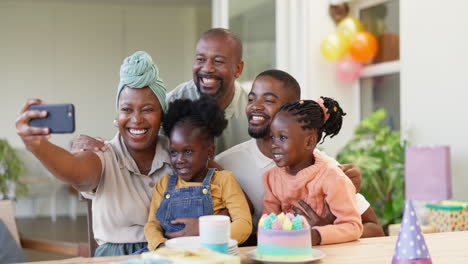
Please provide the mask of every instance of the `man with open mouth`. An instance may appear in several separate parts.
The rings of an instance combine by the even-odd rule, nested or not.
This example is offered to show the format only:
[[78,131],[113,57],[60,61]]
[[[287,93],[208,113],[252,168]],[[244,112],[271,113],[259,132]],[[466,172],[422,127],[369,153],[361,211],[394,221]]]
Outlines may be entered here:
[[203,96],[208,96],[214,98],[225,112],[225,116],[228,121],[228,125],[221,136],[216,139],[215,144],[217,154],[233,146],[250,139],[247,130],[248,123],[244,112],[247,104],[247,94],[235,80],[242,74],[244,63],[242,60],[242,43],[238,36],[226,29],[214,28],[205,32],[197,43],[193,67],[193,80],[181,84],[168,94],[167,101],[169,103],[177,99],[188,99],[195,100]]
[[[275,165],[274,159],[280,159],[284,157],[279,153],[271,153],[270,131],[270,127],[272,120],[282,105],[288,102],[300,99],[300,87],[296,80],[292,76],[285,72],[278,70],[268,70],[259,74],[254,81],[251,90],[248,95],[248,103],[245,109],[245,114],[248,120],[248,133],[252,138],[221,153],[215,157],[215,161],[222,167],[227,170],[233,171],[239,183],[244,191],[253,203],[255,210],[253,217],[253,223],[256,224],[261,216],[262,202],[262,197],[264,190],[264,186],[262,180],[263,173]],[[376,216],[369,203],[362,194],[356,193],[356,200],[358,211],[361,215],[364,226],[364,232],[362,237],[368,237],[383,236],[384,234]],[[354,165],[347,164],[341,167],[344,172],[353,182],[359,191],[361,181],[359,169]],[[324,220],[331,222],[335,217],[331,214],[325,214]],[[309,208],[303,208],[305,211],[300,213],[306,216]],[[299,202],[303,207],[307,204]]]
[[[225,112],[225,117],[228,121],[228,124],[222,135],[215,139],[215,155],[234,146],[250,139],[248,132],[248,122],[245,113],[245,109],[248,100],[246,91],[240,85],[236,80],[241,74],[244,66],[242,58],[243,49],[241,39],[231,31],[226,29],[218,28],[214,28],[205,32],[199,40],[196,47],[193,68],[193,79],[179,85],[167,95],[166,100],[167,104],[179,99],[185,99],[196,100],[203,96],[208,96],[214,98]],[[77,152],[85,150],[104,151],[105,147],[104,143],[86,135],[81,135],[71,141],[71,148],[72,152]]]

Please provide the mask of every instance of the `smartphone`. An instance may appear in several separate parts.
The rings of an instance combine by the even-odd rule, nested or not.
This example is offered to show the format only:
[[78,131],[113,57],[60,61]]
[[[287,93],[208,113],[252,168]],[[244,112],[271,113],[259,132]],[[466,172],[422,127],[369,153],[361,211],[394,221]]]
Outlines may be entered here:
[[33,110],[47,111],[47,117],[43,118],[39,118],[31,119],[29,123],[30,126],[39,127],[47,127],[50,129],[50,133],[73,133],[75,129],[75,123],[74,104],[50,104],[48,105],[31,105],[28,109]]

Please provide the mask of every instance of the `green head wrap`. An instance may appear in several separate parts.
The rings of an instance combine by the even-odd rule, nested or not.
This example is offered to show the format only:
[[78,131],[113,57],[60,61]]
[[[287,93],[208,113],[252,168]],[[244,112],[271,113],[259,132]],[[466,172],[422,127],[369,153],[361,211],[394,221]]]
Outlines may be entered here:
[[120,68],[120,82],[118,88],[117,97],[116,102],[118,111],[118,102],[121,91],[126,86],[133,88],[137,88],[150,87],[158,99],[164,112],[166,109],[166,89],[162,80],[159,76],[159,72],[150,55],[143,51],[138,51],[126,58]]

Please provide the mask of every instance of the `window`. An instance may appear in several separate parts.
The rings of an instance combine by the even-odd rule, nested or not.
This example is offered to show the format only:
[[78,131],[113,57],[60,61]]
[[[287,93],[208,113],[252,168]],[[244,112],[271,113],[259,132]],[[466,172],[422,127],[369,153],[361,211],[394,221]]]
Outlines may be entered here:
[[237,0],[235,1],[229,1],[229,28],[239,35],[243,43],[243,57],[245,64],[243,72],[238,80],[244,82],[253,81],[257,74],[267,69],[275,68],[275,56],[276,52],[275,37],[275,0],[259,0],[255,1],[247,0]]
[[365,78],[361,78],[360,83],[360,95],[361,105],[361,116],[366,117],[375,111],[382,108],[387,111],[387,123],[391,129],[398,130],[400,129],[400,88],[399,90],[400,76],[398,72],[394,74],[391,74]]
[[363,23],[366,30],[370,32],[377,38],[379,45],[379,50],[375,59],[365,66],[359,84],[359,99],[361,120],[365,118],[372,112],[383,107],[387,112],[387,122],[392,129],[400,130],[400,65],[399,42],[399,0],[360,0],[352,3],[350,6],[354,16],[358,17]]
[[[359,12],[359,17],[363,23],[367,31],[371,32],[378,39],[379,51],[373,63],[380,63],[390,61],[399,61],[399,0],[389,0],[379,4],[365,8],[361,8]],[[377,1],[369,1],[373,3]]]

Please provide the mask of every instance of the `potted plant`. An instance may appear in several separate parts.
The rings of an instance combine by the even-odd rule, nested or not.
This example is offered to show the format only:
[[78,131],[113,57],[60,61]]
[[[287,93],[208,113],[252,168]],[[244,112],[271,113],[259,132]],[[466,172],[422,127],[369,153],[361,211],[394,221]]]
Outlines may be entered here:
[[10,145],[6,139],[0,139],[0,200],[5,199],[13,199],[26,196],[28,191],[27,186],[19,181],[19,177],[25,170],[23,162],[18,158],[14,149]]
[[364,195],[371,205],[377,215],[382,226],[387,230],[389,224],[397,223],[401,222],[402,213],[404,205],[404,173],[405,147],[406,143],[401,140],[399,132],[391,130],[384,122],[386,115],[386,111],[382,109],[373,113],[361,122],[361,123],[355,130],[353,137],[337,155],[337,160],[342,163],[353,163],[360,167],[362,171],[362,186],[360,192]]

